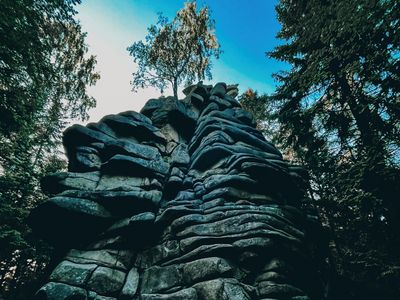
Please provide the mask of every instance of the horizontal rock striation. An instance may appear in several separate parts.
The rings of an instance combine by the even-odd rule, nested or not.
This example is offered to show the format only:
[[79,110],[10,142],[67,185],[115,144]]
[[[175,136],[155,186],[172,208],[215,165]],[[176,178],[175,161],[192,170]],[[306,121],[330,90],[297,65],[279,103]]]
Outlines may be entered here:
[[50,241],[59,249],[69,249],[51,274],[48,282],[35,294],[35,299],[163,299],[167,300],[190,299],[209,300],[231,299],[298,300],[323,299],[324,274],[322,261],[319,223],[309,209],[305,193],[307,183],[305,171],[284,161],[280,152],[256,129],[253,117],[241,108],[235,97],[238,92],[237,87],[219,83],[214,86],[194,85],[185,89],[186,99],[180,100],[171,97],[149,100],[140,113],[130,111],[104,117],[100,122],[85,126],[75,125],[65,131],[63,141],[69,161],[69,172],[56,173],[42,179],[43,190],[49,194],[50,199],[31,212],[30,223],[34,230]]

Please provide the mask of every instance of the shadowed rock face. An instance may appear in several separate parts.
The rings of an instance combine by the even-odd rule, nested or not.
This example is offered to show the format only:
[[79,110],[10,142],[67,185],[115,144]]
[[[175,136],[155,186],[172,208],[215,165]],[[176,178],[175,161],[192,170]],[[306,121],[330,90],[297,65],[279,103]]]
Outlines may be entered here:
[[179,101],[171,97],[149,100],[140,113],[130,111],[104,117],[99,123],[91,123],[86,126],[74,125],[64,132],[64,144],[69,160],[69,171],[52,175],[43,179],[43,188],[52,198],[32,211],[30,219],[31,226],[60,249],[67,249],[65,256],[52,273],[48,282],[35,295],[36,299],[202,299],[206,300],[235,299],[295,300],[322,299],[321,255],[316,255],[320,246],[316,238],[319,228],[318,223],[306,209],[304,171],[283,161],[280,152],[256,130],[253,116],[241,109],[235,98],[238,88],[220,83],[214,86],[194,85],[185,90],[186,98]]

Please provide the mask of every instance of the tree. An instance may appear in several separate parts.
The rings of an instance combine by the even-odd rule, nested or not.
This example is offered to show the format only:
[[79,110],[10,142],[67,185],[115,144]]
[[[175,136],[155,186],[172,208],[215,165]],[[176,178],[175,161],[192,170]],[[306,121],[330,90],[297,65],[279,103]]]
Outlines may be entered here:
[[196,80],[201,80],[205,78],[212,79],[210,70],[212,57],[218,58],[220,54],[220,47],[214,32],[214,22],[210,17],[208,8],[204,7],[197,12],[196,1],[185,3],[184,8],[178,11],[176,16],[171,22],[165,17],[160,14],[157,24],[149,27],[145,42],[141,41],[133,43],[128,49],[130,54],[138,65],[138,69],[133,75],[132,85],[134,90],[150,86],[156,87],[162,91],[168,86],[166,85],[171,84],[174,95],[177,99],[177,94],[178,86],[185,81],[188,85]]
[[276,104],[271,96],[267,95],[268,94],[259,95],[258,92],[251,89],[247,89],[238,99],[243,109],[251,113],[254,117],[257,125],[257,129],[261,131],[264,135],[274,143],[276,143],[277,132],[279,124],[276,119],[277,109]]
[[15,299],[23,299],[30,298],[32,291],[27,294],[25,289],[32,288],[32,282],[39,278],[48,262],[51,248],[33,235],[26,224],[25,219],[31,209],[46,198],[40,191],[39,180],[45,174],[65,168],[65,163],[60,158],[60,135],[68,120],[74,118],[87,119],[87,109],[95,106],[95,100],[87,94],[87,86],[94,84],[99,76],[94,70],[96,62],[95,57],[87,54],[88,50],[84,41],[85,37],[78,22],[74,18],[75,13],[74,6],[81,2],[77,0],[54,1],[46,0],[5,0],[0,3],[0,105],[0,282],[2,293],[0,298]]
[[[397,232],[400,218],[400,203],[396,200],[399,191],[400,165],[398,158],[400,143],[400,56],[400,38],[398,32],[400,25],[400,2],[396,0],[327,1],[281,0],[277,7],[278,18],[283,27],[277,36],[287,42],[268,53],[271,57],[288,62],[292,68],[275,75],[280,84],[273,98],[279,103],[279,142],[296,155],[295,159],[307,166],[312,176],[312,188],[310,195],[314,198],[325,223],[330,225],[336,252],[336,269],[340,275],[354,281],[371,282],[387,282],[400,277],[394,270],[400,265],[397,255],[400,243]],[[400,291],[387,284],[386,292],[391,291],[394,299],[399,296]]]

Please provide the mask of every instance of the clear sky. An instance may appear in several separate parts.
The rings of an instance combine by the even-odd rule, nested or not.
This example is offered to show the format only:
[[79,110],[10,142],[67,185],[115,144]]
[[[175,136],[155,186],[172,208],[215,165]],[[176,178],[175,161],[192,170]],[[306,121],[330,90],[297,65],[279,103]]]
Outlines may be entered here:
[[[87,42],[89,46],[90,53],[97,56],[97,69],[102,77],[95,86],[90,88],[89,93],[97,99],[97,107],[89,111],[90,121],[98,121],[102,116],[127,110],[134,110],[139,111],[149,98],[160,96],[160,92],[153,89],[139,90],[136,94],[131,91],[130,80],[136,67],[126,48],[136,41],[143,40],[147,33],[147,27],[157,22],[157,13],[161,12],[172,20],[177,11],[183,7],[184,0],[84,0],[82,4],[77,7],[78,14],[83,30],[87,32]],[[239,83],[240,93],[249,88],[257,89],[260,93],[272,93],[276,84],[271,75],[285,68],[284,64],[266,57],[265,52],[271,50],[281,42],[274,37],[280,28],[274,8],[278,0],[199,0],[198,5],[209,5],[215,24],[217,37],[223,51],[219,60],[214,60],[212,69],[213,83],[223,81],[230,84]],[[169,89],[164,95],[173,94]]]

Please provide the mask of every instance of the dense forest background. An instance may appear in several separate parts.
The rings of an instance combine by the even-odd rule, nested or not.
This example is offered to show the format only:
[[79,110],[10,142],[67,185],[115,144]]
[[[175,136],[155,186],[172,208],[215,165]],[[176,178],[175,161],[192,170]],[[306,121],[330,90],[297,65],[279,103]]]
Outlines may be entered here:
[[[309,171],[310,185],[308,193],[325,229],[320,238],[326,242],[328,261],[329,272],[328,299],[400,299],[400,238],[398,232],[400,217],[400,3],[396,0],[281,0],[276,9],[282,27],[278,35],[283,44],[266,55],[287,62],[291,68],[275,73],[278,84],[275,94],[264,95],[250,89],[238,97],[242,106],[254,114],[260,130],[278,146],[288,160],[304,166]],[[84,34],[75,17],[78,0],[1,0],[0,5],[0,285],[0,299],[29,299],[45,277],[58,253],[31,232],[26,222],[30,210],[45,199],[40,189],[40,179],[46,174],[67,168],[60,154],[61,134],[69,119],[87,119],[88,109],[95,106],[95,100],[87,94],[87,87],[96,83],[99,77],[95,70],[96,59],[88,53]]]
[[50,258],[55,254],[51,247],[34,236],[27,225],[26,219],[30,210],[46,198],[40,189],[40,180],[45,174],[66,168],[65,162],[60,154],[61,133],[69,119],[86,119],[88,109],[95,106],[95,100],[86,93],[87,87],[95,83],[99,76],[94,70],[96,62],[95,58],[87,54],[88,50],[84,42],[85,36],[76,20],[74,6],[79,1],[71,0],[62,1],[32,0],[1,0],[0,5],[0,250],[0,299],[30,299],[50,262]]

